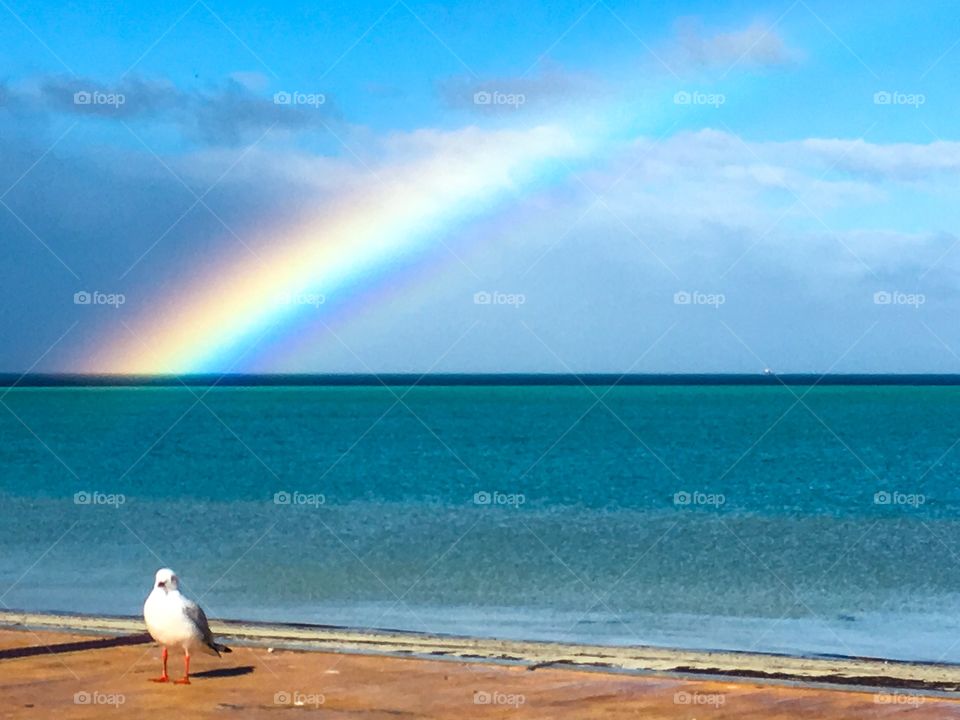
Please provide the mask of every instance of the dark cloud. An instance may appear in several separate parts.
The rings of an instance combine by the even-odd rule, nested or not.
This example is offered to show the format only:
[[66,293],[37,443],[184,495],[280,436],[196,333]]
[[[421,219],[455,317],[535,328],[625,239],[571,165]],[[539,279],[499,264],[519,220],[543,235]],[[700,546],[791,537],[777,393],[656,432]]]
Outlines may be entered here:
[[[36,369],[76,368],[104,336],[120,337],[135,318],[159,309],[185,278],[232,257],[249,253],[255,238],[266,237],[317,203],[317,188],[287,173],[272,151],[250,152],[235,166],[241,149],[202,148],[186,155],[172,154],[163,159],[172,172],[147,150],[84,146],[81,132],[75,128],[52,147],[60,132],[37,125],[32,138],[22,128],[15,134],[6,130],[17,118],[5,119],[0,111],[0,243],[0,337],[10,340],[0,347],[0,371],[23,370],[31,366],[70,325],[78,323]],[[125,294],[126,303],[118,309],[75,306],[72,295],[80,291]]]
[[33,113],[55,113],[121,121],[171,126],[188,140],[210,145],[235,145],[254,140],[271,128],[292,133],[322,129],[339,119],[339,113],[331,98],[317,93],[282,91],[266,96],[251,89],[255,84],[244,78],[231,78],[203,89],[185,90],[166,80],[131,77],[112,84],[86,78],[47,76],[39,80],[34,91],[12,90],[8,85],[0,86],[0,106]]
[[42,78],[39,85],[39,101],[36,108],[70,114],[99,116],[108,118],[127,119],[138,117],[157,119],[170,116],[185,105],[186,96],[168,82],[128,79],[114,86],[88,79],[55,76]]
[[266,100],[252,93],[244,86],[234,81],[230,81],[216,92],[194,96],[184,120],[188,127],[202,140],[212,144],[236,144],[246,139],[252,139],[272,128],[295,132],[323,128],[336,117],[335,108],[324,94],[281,91]]

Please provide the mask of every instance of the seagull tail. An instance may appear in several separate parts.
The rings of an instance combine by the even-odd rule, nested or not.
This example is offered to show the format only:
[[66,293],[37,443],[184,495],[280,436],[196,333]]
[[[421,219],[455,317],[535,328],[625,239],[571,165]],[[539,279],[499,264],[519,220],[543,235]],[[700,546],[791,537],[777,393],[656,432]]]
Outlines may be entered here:
[[211,641],[207,646],[214,651],[219,657],[223,653],[231,653],[232,649],[222,644],[217,643]]

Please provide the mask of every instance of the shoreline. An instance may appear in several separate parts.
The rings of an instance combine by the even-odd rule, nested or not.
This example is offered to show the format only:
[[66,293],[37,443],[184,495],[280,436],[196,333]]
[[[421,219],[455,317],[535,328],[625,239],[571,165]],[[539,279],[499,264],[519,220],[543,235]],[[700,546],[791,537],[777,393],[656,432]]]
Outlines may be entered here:
[[[219,658],[200,654],[192,658],[189,686],[149,682],[160,671],[160,650],[145,634],[120,636],[103,628],[95,635],[92,621],[84,634],[61,631],[0,628],[0,716],[14,720],[53,716],[70,720],[98,720],[103,717],[136,718],[166,714],[198,720],[221,720],[236,717],[270,720],[304,712],[338,720],[462,720],[467,717],[518,720],[629,720],[639,717],[666,720],[814,720],[831,717],[858,720],[907,715],[913,720],[960,720],[960,697],[932,691],[881,689],[770,680],[618,670],[570,665],[532,665],[455,656],[429,657],[313,648],[309,651],[281,649],[262,642],[235,644],[232,653]],[[181,651],[170,649],[170,676],[181,675]]]
[[[864,657],[798,656],[751,652],[671,649],[651,646],[610,646],[556,642],[506,640],[381,629],[363,629],[306,624],[211,620],[210,625],[215,634],[241,647],[291,650],[306,652],[438,660],[520,666],[530,670],[549,668],[596,671],[629,675],[654,674],[685,677],[788,683],[826,687],[878,688],[952,695],[960,690],[960,664],[915,662]],[[0,611],[0,629],[119,637],[113,645],[151,642],[141,619],[134,617]]]

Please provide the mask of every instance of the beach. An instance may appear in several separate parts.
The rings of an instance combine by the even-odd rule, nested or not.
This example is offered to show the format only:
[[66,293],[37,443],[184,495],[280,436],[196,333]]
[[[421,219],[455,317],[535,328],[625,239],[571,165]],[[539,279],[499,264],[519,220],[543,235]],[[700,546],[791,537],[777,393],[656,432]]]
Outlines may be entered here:
[[[189,687],[148,682],[159,673],[159,649],[143,633],[137,619],[18,616],[29,623],[16,625],[13,613],[0,617],[0,717],[19,718],[57,715],[64,718],[140,717],[152,712],[176,712],[198,718],[221,718],[230,713],[267,718],[285,717],[276,712],[308,712],[331,718],[620,718],[637,717],[693,720],[697,718],[867,718],[905,716],[922,720],[960,717],[960,701],[946,693],[960,680],[960,668],[852,659],[809,659],[754,655],[687,653],[649,648],[618,649],[599,661],[596,648],[530,643],[514,643],[342,629],[214,623],[214,628],[234,649],[222,658],[194,654]],[[171,649],[170,675],[178,678],[183,663],[179,651]],[[733,673],[761,675],[768,677],[733,677]],[[84,629],[55,629],[66,624]],[[681,672],[679,662],[691,665]]]

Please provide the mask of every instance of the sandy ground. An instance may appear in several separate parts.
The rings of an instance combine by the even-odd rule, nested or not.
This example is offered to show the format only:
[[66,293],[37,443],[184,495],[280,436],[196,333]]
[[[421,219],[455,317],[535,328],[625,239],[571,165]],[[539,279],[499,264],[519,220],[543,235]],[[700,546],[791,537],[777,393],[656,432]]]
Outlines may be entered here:
[[[40,717],[75,718],[145,717],[152,712],[174,712],[174,717],[205,718],[244,717],[277,719],[302,717],[367,719],[428,718],[575,718],[579,720],[625,718],[701,720],[815,718],[850,719],[900,717],[926,720],[960,718],[960,700],[912,695],[892,690],[873,692],[709,680],[690,680],[667,676],[639,676],[549,668],[530,670],[522,667],[460,662],[238,647],[223,658],[196,656],[192,659],[193,682],[189,686],[148,682],[160,670],[159,649],[153,644],[112,645],[112,641],[65,633],[0,630],[0,718]],[[171,652],[170,676],[179,677],[182,667],[180,653]]]

